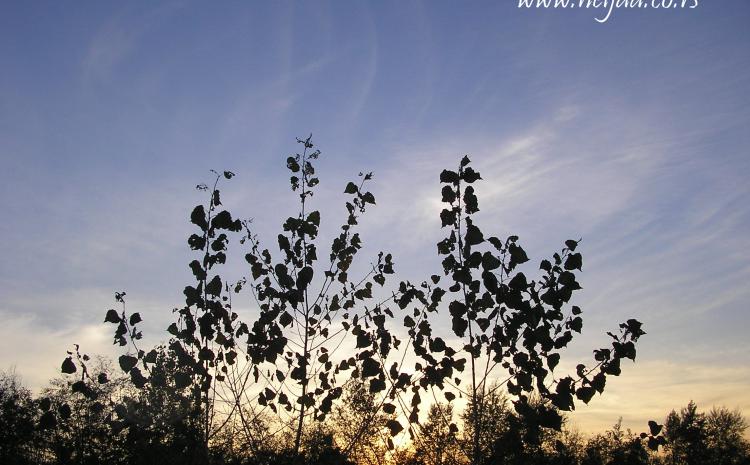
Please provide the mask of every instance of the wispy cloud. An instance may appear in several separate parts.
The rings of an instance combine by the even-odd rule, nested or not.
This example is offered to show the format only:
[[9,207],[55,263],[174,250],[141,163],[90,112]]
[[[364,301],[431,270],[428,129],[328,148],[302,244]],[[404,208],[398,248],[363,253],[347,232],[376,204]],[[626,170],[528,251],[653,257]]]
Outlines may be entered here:
[[83,76],[87,79],[108,79],[118,71],[118,67],[134,53],[145,35],[151,30],[159,25],[164,18],[184,7],[183,2],[179,1],[172,1],[161,4],[159,7],[135,14],[128,7],[120,8],[118,12],[109,18],[95,29],[81,64]]

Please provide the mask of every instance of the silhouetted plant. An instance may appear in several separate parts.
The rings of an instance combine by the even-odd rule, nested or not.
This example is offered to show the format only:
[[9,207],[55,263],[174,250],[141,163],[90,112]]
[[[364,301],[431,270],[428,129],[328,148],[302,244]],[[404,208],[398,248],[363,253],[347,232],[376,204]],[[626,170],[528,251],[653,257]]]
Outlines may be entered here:
[[[69,352],[69,361],[74,357],[80,362],[80,376],[59,378],[51,381],[51,385],[42,391],[38,404],[41,415],[39,424],[41,432],[37,447],[59,463],[82,464],[99,463],[103,461],[110,463],[122,463],[128,455],[126,441],[126,436],[123,432],[124,420],[116,419],[120,404],[125,402],[128,396],[137,394],[137,390],[121,376],[113,376],[108,361],[98,357],[92,360],[76,348]],[[68,365],[69,370],[76,365]]]
[[673,463],[684,463],[688,465],[704,463],[708,460],[706,446],[707,436],[705,415],[697,411],[697,405],[691,400],[688,405],[678,413],[673,410],[667,417],[665,424],[665,435],[669,442],[668,449],[669,455]]
[[458,439],[458,429],[453,422],[453,406],[448,403],[437,403],[430,405],[426,420],[419,427],[420,432],[416,448],[417,455],[423,465],[457,465],[461,463],[464,455],[461,449]]
[[706,425],[708,440],[708,446],[711,462],[717,465],[735,465],[750,462],[750,443],[745,439],[744,434],[748,427],[747,422],[738,409],[731,411],[725,407],[713,407],[706,415]]
[[334,409],[329,422],[338,446],[344,448],[350,446],[347,452],[347,457],[353,462],[365,465],[379,465],[387,462],[389,433],[387,425],[389,421],[394,419],[395,415],[386,413],[379,408],[378,398],[368,389],[368,385],[359,379],[352,379],[343,386],[344,391],[339,403]]
[[[235,175],[228,171],[215,173],[213,184],[196,186],[208,195],[206,204],[194,207],[189,219],[199,230],[187,239],[191,249],[201,255],[189,264],[196,283],[185,287],[185,306],[175,310],[177,320],[166,328],[171,337],[165,350],[139,348],[141,314],[125,312],[125,292],[115,294],[121,309],[107,311],[105,321],[115,325],[114,343],[130,349],[117,362],[140,395],[114,400],[112,426],[148,436],[171,423],[156,415],[147,425],[138,424],[139,409],[174,408],[186,435],[199,437],[178,447],[196,462],[211,460],[211,443],[222,456],[233,454],[240,436],[251,456],[285,456],[297,461],[321,452],[306,441],[306,428],[317,431],[343,395],[346,383],[355,380],[368,391],[367,410],[341,450],[330,440],[330,459],[345,457],[384,426],[392,437],[403,432],[402,418],[407,418],[412,439],[419,445],[421,397],[442,392],[450,407],[458,395],[468,400],[469,410],[463,417],[471,440],[462,443],[469,463],[480,464],[488,449],[483,430],[495,428],[486,420],[499,389],[507,390],[515,409],[506,433],[529,442],[544,429],[561,430],[562,412],[574,409],[576,398],[586,403],[604,390],[607,375],[619,376],[621,359],[636,359],[635,343],[642,334],[641,323],[633,319],[621,324],[619,333],[609,333],[612,347],[595,350],[593,366],[577,365],[575,375],[553,376],[562,351],[582,328],[581,308],[569,303],[580,286],[575,274],[584,264],[576,240],[566,240],[563,250],[540,262],[541,277],[532,280],[516,268],[529,260],[517,237],[485,236],[474,217],[480,207],[474,185],[481,177],[464,156],[456,171],[444,170],[440,175],[444,207],[439,218],[449,234],[436,245],[443,268],[418,286],[406,280],[386,293],[386,276],[394,273],[392,255],[380,252],[359,278],[351,277],[362,240],[356,230],[361,215],[375,203],[375,196],[364,188],[373,175],[360,173],[358,181],[345,184],[347,218],[334,238],[326,261],[319,260],[317,243],[322,214],[310,206],[318,181],[313,164],[320,155],[309,138],[298,140],[304,150],[286,160],[292,191],[298,195],[298,213],[286,219],[276,239],[280,258],[263,248],[249,221],[242,222],[222,207],[218,183]],[[92,377],[77,346],[62,363],[62,372],[76,377],[71,389],[95,401],[95,386],[107,383],[106,373]],[[218,270],[227,260],[229,238],[244,229],[250,275],[231,284]],[[243,322],[232,308],[232,296],[241,292],[248,287],[259,312],[253,321]],[[391,304],[397,306],[409,339],[403,346],[393,331]],[[289,437],[290,446],[269,453],[268,437]],[[439,333],[437,317],[448,311],[452,333]],[[59,415],[49,409],[42,414],[41,425],[54,428]],[[406,369],[408,350],[413,350],[414,370]],[[450,420],[447,429],[455,436],[459,428]],[[395,448],[390,436],[385,443],[391,449]],[[266,422],[270,411],[277,418]]]
[[497,441],[508,433],[511,428],[514,413],[505,393],[497,389],[490,388],[487,392],[477,398],[479,406],[476,410],[478,414],[476,421],[472,415],[475,410],[471,404],[471,398],[469,404],[460,415],[462,434],[461,441],[463,451],[471,451],[474,443],[474,435],[475,423],[480,431],[479,442],[481,462],[487,462],[492,455]]
[[133,313],[128,317],[125,310],[124,293],[116,293],[116,298],[122,305],[122,311],[108,310],[105,321],[116,324],[115,344],[132,346],[133,352],[119,357],[119,365],[129,375],[136,388],[158,390],[169,387],[178,390],[188,389],[191,400],[189,421],[182,423],[189,429],[196,428],[200,433],[200,450],[190,447],[190,455],[207,459],[209,441],[216,432],[216,415],[227,416],[223,424],[236,413],[239,406],[236,398],[230,400],[228,411],[216,411],[217,394],[230,369],[235,369],[238,353],[235,339],[247,333],[247,326],[239,323],[231,307],[231,289],[216,270],[225,263],[229,234],[242,231],[242,223],[223,209],[218,185],[221,178],[230,179],[235,175],[227,170],[220,174],[215,172],[212,188],[200,183],[197,189],[208,194],[207,204],[195,206],[190,216],[191,222],[200,230],[188,238],[189,247],[200,254],[200,258],[192,261],[189,266],[197,283],[185,287],[185,306],[175,310],[178,320],[168,326],[167,331],[172,337],[168,345],[169,355],[173,361],[168,373],[161,372],[155,377],[151,370],[159,355],[155,349],[145,353],[136,343],[142,337],[136,326],[141,320],[140,313]]
[[0,371],[0,463],[11,465],[18,465],[29,463],[27,457],[33,446],[36,418],[36,408],[30,391],[22,386],[19,378],[14,371],[8,372]]
[[[557,410],[568,411],[574,409],[575,397],[587,404],[596,392],[603,393],[607,375],[619,376],[621,358],[635,359],[636,351],[634,344],[643,333],[640,322],[632,319],[620,325],[620,334],[608,333],[613,340],[611,348],[595,350],[595,364],[591,369],[579,363],[575,376],[552,377],[553,373],[560,360],[560,352],[582,328],[581,308],[568,305],[574,292],[581,289],[574,272],[582,270],[582,256],[577,250],[580,241],[567,240],[562,251],[539,263],[543,274],[538,280],[531,280],[515,268],[529,260],[517,237],[512,235],[503,240],[494,236],[485,236],[473,217],[479,210],[479,202],[473,185],[482,178],[471,166],[469,157],[463,157],[456,171],[445,170],[440,174],[442,200],[447,206],[440,213],[442,227],[448,227],[449,235],[437,244],[437,252],[442,258],[442,272],[449,282],[441,288],[439,273],[418,286],[402,281],[398,303],[403,311],[415,300],[419,305],[404,320],[416,355],[422,360],[414,365],[418,375],[415,386],[424,392],[441,389],[450,403],[458,393],[470,400],[473,434],[470,463],[479,464],[481,456],[481,401],[491,383],[495,383],[490,392],[503,385],[513,397],[516,410],[526,425],[560,429],[563,421]],[[457,345],[433,333],[431,322],[443,309],[442,302],[446,302],[452,323],[452,339],[459,341]],[[418,422],[419,394],[416,390],[409,421]],[[527,396],[535,391],[546,401],[531,407]],[[468,356],[468,388],[461,388],[461,374],[467,367],[467,360]],[[494,373],[499,366],[508,377],[498,383]]]
[[699,412],[695,403],[691,400],[687,406],[681,409],[679,413],[673,410],[669,413],[665,421],[663,435],[666,440],[665,446],[667,463],[672,464],[695,464],[699,463],[713,465],[745,464],[750,462],[750,443],[742,436],[747,427],[747,423],[741,414],[737,411],[732,412],[725,408],[714,408],[708,414]]
[[[331,412],[333,404],[343,393],[340,373],[350,371],[351,377],[369,379],[369,390],[374,393],[385,389],[385,374],[376,356],[386,357],[392,346],[398,346],[398,340],[392,337],[385,325],[386,316],[393,316],[388,309],[376,305],[370,308],[363,304],[373,298],[373,284],[384,285],[386,275],[393,273],[392,255],[381,253],[364,277],[354,280],[349,276],[350,268],[361,245],[360,235],[355,232],[359,216],[375,203],[375,196],[363,188],[373,174],[361,174],[359,183],[349,182],[343,191],[352,198],[345,203],[348,216],[331,246],[328,263],[315,272],[318,255],[316,243],[321,217],[319,210],[310,210],[309,203],[319,182],[312,163],[320,156],[309,138],[297,141],[303,145],[303,152],[287,158],[287,167],[291,172],[290,182],[292,190],[299,193],[299,214],[284,221],[283,232],[276,237],[283,260],[275,261],[268,249],[262,249],[258,240],[246,224],[251,249],[246,258],[251,268],[251,289],[261,313],[253,324],[248,339],[248,351],[254,364],[270,363],[277,368],[266,379],[268,385],[257,397],[259,403],[279,412],[279,407],[291,413],[295,424],[294,452],[299,454],[304,425],[310,410],[315,420],[322,421]],[[349,334],[356,339],[354,354],[335,363],[334,355]]]

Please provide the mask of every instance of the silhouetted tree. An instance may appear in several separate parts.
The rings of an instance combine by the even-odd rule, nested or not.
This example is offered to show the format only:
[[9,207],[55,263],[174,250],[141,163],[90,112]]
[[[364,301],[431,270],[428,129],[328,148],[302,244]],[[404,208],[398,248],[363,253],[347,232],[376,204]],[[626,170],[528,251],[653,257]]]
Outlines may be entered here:
[[689,465],[698,464],[717,465],[750,463],[750,449],[748,443],[742,436],[748,425],[738,410],[733,412],[723,407],[713,409],[707,414],[698,412],[696,403],[690,401],[687,406],[681,409],[679,413],[673,410],[667,417],[665,424],[665,429],[667,460],[669,464],[684,464]]
[[448,403],[435,403],[430,406],[426,420],[419,428],[419,434],[416,446],[416,455],[421,463],[425,465],[456,465],[461,464],[465,455],[461,450],[458,438],[458,429],[453,420],[453,406]]
[[477,414],[476,423],[472,415],[475,409],[470,398],[469,404],[463,411],[460,416],[462,428],[462,450],[471,452],[474,439],[475,424],[479,425],[480,433],[479,437],[480,459],[482,463],[487,462],[492,455],[492,451],[496,441],[507,434],[511,426],[511,417],[515,414],[505,394],[499,389],[490,389],[475,400],[480,404],[476,407]]
[[[442,225],[449,234],[437,244],[438,255],[442,257],[442,273],[449,281],[445,287],[440,287],[441,276],[434,274],[419,286],[402,281],[397,302],[403,311],[414,302],[418,304],[404,320],[415,354],[422,359],[415,364],[416,388],[428,394],[439,388],[450,403],[459,393],[470,400],[472,430],[471,463],[475,465],[482,461],[480,400],[488,391],[497,371],[505,371],[503,385],[514,399],[514,406],[528,435],[541,428],[562,429],[562,417],[559,412],[575,409],[575,398],[587,404],[597,392],[603,393],[607,377],[621,374],[621,359],[636,359],[635,343],[644,333],[639,322],[633,319],[621,324],[619,334],[607,333],[612,339],[611,348],[594,350],[594,366],[578,365],[574,376],[551,376],[560,361],[560,353],[582,328],[581,308],[569,305],[573,293],[581,288],[574,272],[582,270],[583,260],[576,240],[566,240],[564,249],[539,264],[543,274],[539,279],[530,279],[516,268],[529,260],[516,235],[512,235],[503,240],[495,236],[486,236],[475,219],[479,204],[474,184],[483,178],[470,165],[470,158],[464,157],[455,171],[445,170],[440,174],[442,200],[446,206],[440,213]],[[446,302],[452,325],[450,338],[459,342],[454,347],[434,332],[431,324],[444,307],[441,302]],[[419,392],[415,392],[408,421],[418,423]],[[537,393],[545,402],[529,403],[530,393]]]
[[311,465],[315,464],[326,465],[356,465],[343,452],[335,443],[335,432],[328,426],[321,422],[313,425],[312,427],[306,430],[302,440],[302,448],[305,452],[304,459],[295,453],[294,457],[298,460]]
[[[310,201],[319,182],[313,163],[320,155],[309,138],[297,141],[303,146],[302,152],[287,158],[291,189],[299,196],[299,213],[283,222],[283,231],[277,238],[281,259],[274,260],[270,251],[262,248],[259,239],[251,232],[249,223],[245,224],[251,249],[246,257],[251,269],[250,287],[260,312],[258,319],[252,324],[247,339],[247,351],[254,364],[271,364],[273,368],[265,379],[267,386],[257,396],[258,402],[281,415],[285,410],[294,421],[294,453],[300,453],[306,423],[324,420],[343,391],[342,387],[348,377],[368,382],[368,389],[374,394],[387,390],[382,360],[399,341],[385,328],[386,318],[393,318],[392,312],[376,303],[370,307],[366,303],[372,301],[375,284],[383,286],[387,275],[394,272],[390,254],[379,253],[377,260],[361,278],[355,279],[349,276],[351,266],[363,242],[355,230],[359,216],[375,203],[375,196],[363,188],[373,175],[360,173],[360,182],[348,182],[343,192],[351,197],[346,203],[347,218],[331,245],[327,265],[318,265],[317,237],[321,219],[320,211],[311,209]],[[336,353],[346,338],[355,339],[352,356],[342,358]],[[367,427],[365,423],[346,447],[346,451],[354,447]],[[367,422],[377,415],[376,408]]]
[[707,432],[705,415],[697,411],[697,405],[691,400],[679,413],[672,410],[665,420],[665,436],[668,442],[666,446],[670,463],[675,464],[695,465],[707,463],[709,458],[707,448]]
[[360,380],[352,379],[344,385],[344,393],[341,398],[341,402],[334,409],[331,421],[332,430],[338,446],[344,449],[348,448],[347,457],[353,462],[364,465],[384,465],[387,461],[390,437],[387,423],[395,416],[378,409],[377,399],[375,395],[369,391],[368,386]]
[[630,431],[622,428],[622,418],[609,430],[602,434],[598,434],[589,439],[585,447],[582,465],[647,465],[649,462],[649,455],[647,450],[643,445],[641,438]]
[[750,443],[744,438],[744,432],[749,426],[739,410],[731,411],[725,407],[714,407],[706,416],[707,441],[710,454],[711,465],[729,465],[750,464]]
[[[107,360],[101,358],[91,361],[87,355],[80,355],[77,345],[75,350],[68,353],[73,357],[80,358],[84,368],[79,378],[64,377],[51,380],[50,385],[42,390],[39,405],[41,411],[40,426],[44,431],[38,446],[44,449],[57,463],[76,464],[96,464],[104,461],[110,463],[127,463],[128,455],[124,434],[120,422],[112,420],[117,416],[116,406],[130,394],[137,394],[136,390],[129,391],[131,387],[123,377],[113,376]],[[92,383],[85,383],[81,378],[88,375],[90,370],[97,381]]]
[[527,422],[523,413],[509,412],[506,417],[506,425],[494,439],[488,456],[483,457],[480,463],[489,464],[530,464],[564,463],[569,454],[560,440],[562,428],[565,422],[565,415],[558,411],[553,405],[539,406],[541,404],[548,404],[550,402],[533,393],[527,401],[529,409],[536,410],[548,409],[554,411],[560,418],[561,424],[559,428],[548,428],[534,422]]
[[0,463],[10,465],[17,465],[29,463],[33,445],[35,426],[35,413],[36,407],[32,399],[31,392],[23,386],[15,371],[6,372],[0,370]]
[[[192,463],[276,457],[298,462],[358,457],[366,443],[386,429],[390,437],[404,433],[403,418],[420,448],[425,430],[419,425],[422,396],[442,393],[448,405],[428,411],[426,424],[447,438],[435,460],[460,461],[459,447],[472,465],[498,458],[502,447],[525,446],[526,459],[548,453],[544,440],[563,428],[563,412],[574,409],[576,399],[586,403],[604,390],[607,376],[619,376],[623,359],[635,360],[635,342],[645,333],[636,319],[620,324],[618,333],[609,332],[611,347],[595,350],[592,365],[579,364],[572,375],[554,373],[564,349],[582,328],[582,309],[569,303],[580,287],[575,273],[583,268],[578,240],[565,240],[565,247],[540,263],[541,276],[531,280],[519,267],[529,259],[517,236],[485,236],[474,217],[480,208],[474,186],[481,178],[465,156],[456,169],[441,172],[443,209],[439,217],[448,235],[436,245],[443,269],[418,285],[405,280],[388,293],[385,278],[395,272],[391,255],[381,252],[357,278],[352,266],[363,242],[356,230],[362,214],[376,202],[373,194],[364,188],[373,176],[369,172],[344,186],[346,218],[333,239],[325,265],[316,247],[322,214],[312,208],[312,198],[319,183],[313,164],[320,155],[309,138],[297,140],[304,149],[286,159],[291,189],[298,198],[298,212],[285,220],[276,239],[279,254],[262,247],[250,221],[242,221],[223,207],[218,183],[235,177],[233,172],[216,173],[212,185],[197,185],[207,201],[193,209],[189,219],[197,229],[186,242],[199,256],[189,264],[195,282],[185,287],[185,306],[175,310],[176,320],[166,328],[171,337],[165,349],[141,349],[140,313],[127,311],[124,291],[114,294],[119,308],[106,311],[105,321],[115,325],[113,342],[128,350],[117,361],[133,392],[112,399],[103,410],[115,412],[106,424],[116,436],[123,432],[127,446],[157,454],[159,450]],[[325,421],[342,400],[347,383],[356,381],[368,396],[357,395],[363,415],[340,447]],[[60,367],[69,376],[72,391],[95,403],[106,382],[88,372],[88,357],[75,348]],[[230,282],[219,270],[227,262],[230,240],[244,230],[240,243],[248,245],[249,277]],[[256,319],[243,323],[231,302],[244,289],[249,289],[258,311]],[[458,441],[458,428],[452,418],[441,424],[458,395],[468,400],[469,410],[463,416],[466,441]],[[515,411],[503,428],[492,418],[499,388],[507,392]],[[66,419],[66,410],[45,409],[39,422],[51,427]],[[402,344],[392,328],[395,317],[407,328],[408,344]],[[439,321],[445,311],[450,315],[451,333],[439,334]],[[414,366],[407,366],[407,350],[413,350]],[[554,457],[562,457],[564,451],[558,446]],[[392,437],[384,443],[394,450]]]
[[150,368],[150,382],[138,389],[134,389],[118,406],[118,414],[121,418],[119,425],[125,430],[126,436],[125,443],[129,455],[128,462],[132,464],[145,464],[157,462],[164,464],[192,463],[197,457],[202,457],[202,430],[201,415],[192,401],[190,390],[175,385],[176,375],[182,371],[175,353],[164,346],[160,346],[155,349],[156,357]]

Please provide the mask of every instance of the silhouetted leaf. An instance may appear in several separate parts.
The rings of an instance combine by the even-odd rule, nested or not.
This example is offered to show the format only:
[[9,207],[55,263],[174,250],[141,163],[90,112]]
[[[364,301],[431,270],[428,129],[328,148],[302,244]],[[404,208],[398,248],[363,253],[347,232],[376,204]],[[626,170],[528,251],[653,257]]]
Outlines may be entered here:
[[510,266],[512,269],[515,265],[524,263],[528,261],[528,257],[525,252],[521,247],[516,245],[515,243],[511,243],[508,247],[508,250],[511,256]]
[[453,317],[452,322],[452,328],[454,333],[459,337],[463,337],[468,326],[467,322],[464,318],[458,317]]
[[522,290],[526,289],[528,285],[525,275],[523,273],[519,272],[511,279],[508,285],[511,289]]
[[120,317],[117,311],[111,309],[107,311],[104,322],[117,323],[121,322],[120,321]]
[[446,345],[443,339],[439,337],[435,337],[430,343],[430,350],[433,352],[442,352],[446,350]]
[[305,266],[298,272],[296,284],[300,291],[304,291],[313,278],[313,269],[309,266]]
[[194,208],[191,214],[191,222],[196,225],[200,227],[204,232],[208,227],[208,223],[206,219],[205,211],[203,205],[199,205]]
[[119,360],[119,364],[122,370],[127,373],[134,367],[137,365],[138,359],[135,357],[127,355],[121,355],[118,360]]
[[620,327],[626,330],[626,334],[630,334],[632,341],[637,341],[639,337],[646,334],[642,329],[642,323],[637,320],[633,319],[629,319],[626,323],[620,325]]
[[601,394],[603,391],[605,387],[606,381],[606,375],[602,372],[601,372],[594,376],[591,382],[591,386],[595,389]]
[[375,204],[375,200],[374,196],[370,192],[366,192],[362,197],[362,201],[366,203]]
[[482,265],[483,269],[488,271],[496,269],[501,265],[501,261],[495,257],[492,253],[488,251],[482,255]]
[[[442,227],[455,225],[457,217],[455,211],[451,209],[443,209],[440,214],[441,222]],[[448,252],[443,252],[446,253]]]
[[157,357],[157,352],[154,348],[147,353],[143,359],[145,363],[152,363],[150,364],[156,363]]
[[560,360],[560,354],[558,353],[551,353],[547,358],[547,363],[548,367],[552,372],[558,364]]
[[88,388],[85,382],[80,380],[75,382],[71,385],[71,389],[73,393],[80,393],[84,394],[87,392]]
[[576,397],[585,403],[588,404],[591,399],[596,391],[593,387],[581,387],[576,390]]
[[196,234],[192,234],[188,239],[188,244],[192,250],[201,250],[205,247],[206,239],[202,236]]
[[134,367],[130,371],[131,381],[135,387],[139,388],[143,388],[148,380],[143,376],[139,368]]
[[440,175],[440,182],[444,183],[457,184],[458,184],[459,178],[458,174],[456,172],[448,170],[443,170]]
[[72,374],[76,372],[77,370],[76,366],[71,357],[67,357],[62,363],[61,368],[62,373],[67,374]]
[[358,191],[358,187],[353,182],[349,182],[346,187],[344,193],[349,194],[353,194],[357,192]]
[[467,214],[471,214],[475,213],[479,211],[478,202],[476,195],[475,196],[473,187],[469,186],[464,190],[464,202],[465,210]]
[[279,322],[283,327],[287,327],[288,326],[292,323],[293,319],[293,317],[286,311],[281,314],[279,318]]
[[359,332],[361,333],[357,334],[356,341],[356,347],[359,348],[365,348],[370,346],[371,345],[371,341],[369,336],[364,332]]
[[313,211],[309,215],[308,214],[307,221],[315,225],[316,226],[320,226],[320,212],[318,211]]
[[616,358],[607,363],[603,370],[604,373],[615,376],[619,376],[621,373],[620,360]]
[[171,335],[177,336],[179,333],[178,327],[177,327],[176,323],[172,322],[167,329],[168,333],[173,334]]
[[472,183],[476,181],[481,179],[481,177],[479,173],[474,171],[472,167],[468,167],[464,169],[463,174],[463,180],[467,183]]
[[389,428],[391,436],[393,437],[395,436],[403,430],[403,426],[397,421],[392,419],[390,419],[386,422],[386,426]]
[[363,360],[362,367],[362,377],[370,377],[378,375],[380,372],[380,364],[372,358],[368,357]]
[[582,328],[582,318],[580,317],[576,317],[569,321],[569,328],[579,333],[581,332]]
[[205,288],[207,293],[211,295],[217,296],[221,293],[222,287],[222,282],[220,277],[217,275],[208,283],[207,283]]
[[233,220],[230,213],[224,210],[219,213],[211,220],[211,224],[213,228],[218,229],[223,229],[236,232],[241,230],[241,223],[237,220]]
[[465,239],[468,245],[477,245],[483,242],[484,240],[483,234],[479,228],[473,225],[469,219],[467,219],[467,227]]
[[659,435],[662,429],[663,425],[658,425],[655,421],[651,420],[647,422],[650,430],[650,434],[654,436],[655,436]]
[[582,266],[582,257],[580,253],[573,253],[568,255],[565,262],[564,266],[566,270],[572,270],[576,269],[581,270]]
[[369,392],[374,394],[382,391],[386,389],[386,386],[385,381],[379,378],[374,378],[369,381],[371,382],[370,383]]
[[442,202],[447,203],[451,203],[455,202],[456,198],[456,193],[454,189],[450,186],[445,185],[442,189],[441,191],[442,197]]

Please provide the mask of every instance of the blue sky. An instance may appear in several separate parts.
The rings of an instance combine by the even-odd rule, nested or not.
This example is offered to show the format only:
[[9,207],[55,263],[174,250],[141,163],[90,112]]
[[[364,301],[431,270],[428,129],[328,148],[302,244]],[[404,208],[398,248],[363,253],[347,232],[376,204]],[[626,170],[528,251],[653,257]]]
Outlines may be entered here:
[[[579,303],[585,310],[584,336],[568,353],[572,366],[607,340],[603,333],[630,316],[645,322],[637,363],[574,418],[584,431],[610,425],[620,416],[635,429],[694,398],[703,408],[723,404],[750,412],[750,350],[745,342],[750,294],[750,132],[750,3],[743,0],[704,1],[695,9],[617,11],[602,25],[593,10],[519,10],[515,1],[487,2],[162,2],[1,3],[0,8],[0,203],[5,219],[0,225],[0,369],[16,368],[30,386],[39,387],[56,374],[65,350],[75,341],[91,352],[111,353],[109,328],[100,324],[116,290],[127,290],[131,308],[143,312],[149,336],[158,340],[189,279],[188,214],[200,197],[192,187],[209,179],[211,168],[239,174],[224,187],[224,201],[242,216],[253,217],[262,237],[268,238],[293,208],[293,196],[286,191],[285,157],[296,150],[295,137],[311,134],[321,150],[319,207],[333,224],[341,218],[342,186],[360,171],[373,171],[378,206],[365,221],[363,236],[369,251],[392,250],[402,277],[419,281],[439,267],[434,245],[440,238],[438,173],[468,153],[485,180],[479,187],[482,225],[499,235],[519,234],[534,264],[560,247],[565,239],[583,237],[584,269]],[[229,267],[239,277],[244,271],[239,256]]]

